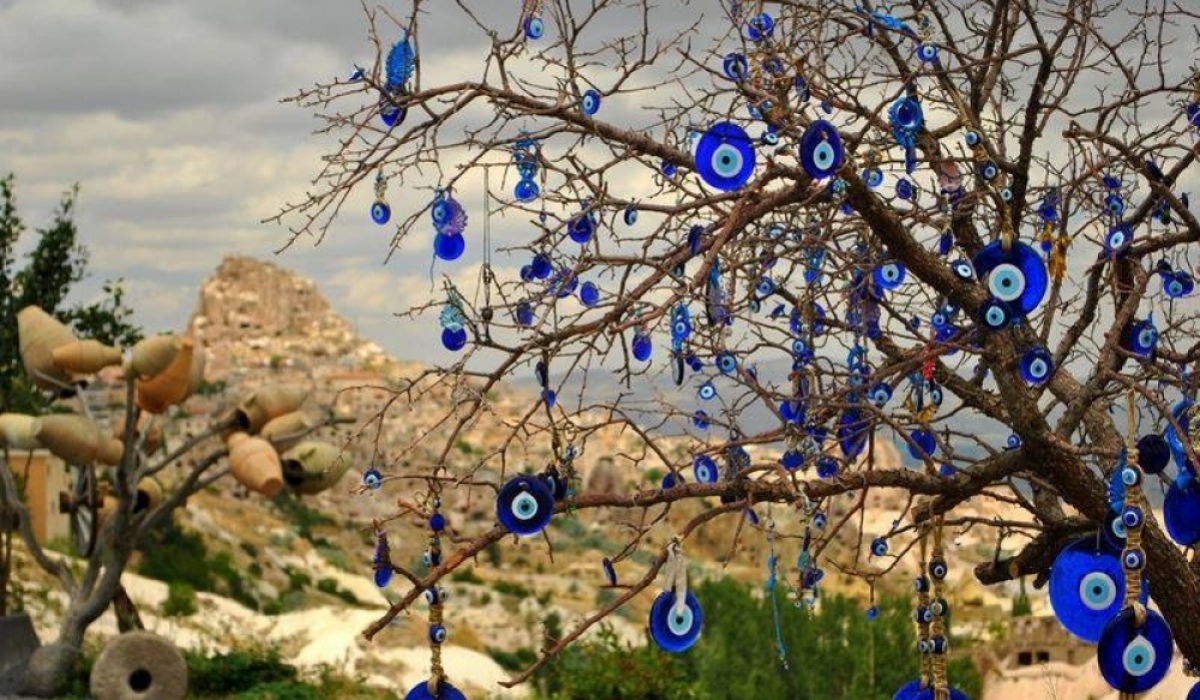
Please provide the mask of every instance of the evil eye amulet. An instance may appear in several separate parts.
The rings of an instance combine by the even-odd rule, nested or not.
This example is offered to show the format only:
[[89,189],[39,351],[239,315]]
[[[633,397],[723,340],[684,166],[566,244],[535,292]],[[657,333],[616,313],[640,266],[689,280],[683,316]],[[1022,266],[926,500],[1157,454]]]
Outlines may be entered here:
[[752,140],[739,125],[726,121],[717,123],[708,129],[698,141],[695,158],[697,166],[697,171],[703,181],[709,186],[722,191],[730,191],[738,189],[745,185],[751,178],[756,164],[756,156]]
[[581,101],[581,111],[588,116],[594,116],[598,111],[601,104],[601,96],[595,89],[589,89],[583,95]]
[[431,692],[428,681],[422,682],[412,688],[405,697],[405,700],[466,700],[466,696],[446,680],[443,677],[438,684],[438,693],[435,695]]
[[468,335],[465,328],[454,329],[448,328],[443,330],[441,338],[443,346],[449,351],[456,352],[464,348],[468,340]]
[[540,532],[549,524],[554,508],[554,500],[550,491],[542,480],[528,476],[518,476],[506,483],[499,493],[497,499],[497,517],[502,525],[515,534],[522,536],[531,536]]
[[1151,319],[1144,319],[1133,324],[1130,328],[1127,338],[1127,347],[1130,352],[1141,357],[1153,358],[1156,353],[1156,349],[1158,337],[1158,330]]
[[709,455],[698,455],[694,458],[693,467],[693,471],[695,479],[699,483],[709,484],[716,483],[719,477],[719,470],[714,460]]
[[799,155],[802,166],[808,175],[815,179],[831,178],[841,166],[845,157],[842,141],[835,127],[827,120],[817,120],[806,129],[799,147]]
[[1009,250],[1005,252],[1002,241],[996,241],[984,247],[975,257],[973,263],[976,274],[986,279],[988,288],[993,296],[1009,304],[1015,317],[1023,317],[1038,307],[1046,296],[1049,286],[1049,275],[1044,261],[1034,248],[1018,241],[1012,241]]
[[948,567],[946,561],[943,559],[935,559],[930,561],[929,568],[929,575],[935,580],[941,581],[945,579],[948,574]]
[[681,653],[691,648],[699,638],[703,623],[703,614],[698,601],[689,590],[684,605],[679,611],[675,610],[675,593],[668,591],[660,594],[654,601],[649,617],[649,626],[652,639],[662,650],[673,653]]
[[[1095,537],[1085,537],[1074,541],[1063,549],[1056,558],[1050,572],[1049,591],[1051,606],[1060,623],[1072,634],[1089,643],[1095,643],[1099,640],[1105,625],[1125,604],[1125,579],[1121,564],[1116,555],[1106,547],[1097,545]],[[1142,598],[1144,603],[1147,592],[1143,589]]]
[[1148,474],[1159,474],[1167,467],[1171,456],[1170,447],[1165,438],[1156,433],[1150,433],[1139,438],[1137,445],[1139,466]]
[[446,629],[443,625],[431,625],[429,632],[429,639],[432,644],[439,645],[444,644],[448,637],[448,633]]
[[1142,693],[1157,685],[1165,677],[1171,666],[1174,646],[1170,629],[1160,614],[1152,610],[1146,610],[1144,623],[1139,626],[1133,609],[1125,608],[1108,622],[1098,642],[1097,659],[1102,674],[1111,687],[1125,693]]
[[906,276],[906,269],[903,264],[895,262],[890,262],[882,265],[875,270],[873,276],[876,285],[881,288],[888,291],[893,291],[899,288],[904,281]]
[[1172,540],[1183,546],[1191,546],[1200,541],[1200,488],[1195,480],[1183,480],[1177,479],[1171,485],[1164,500],[1163,515],[1167,531]]
[[990,297],[980,307],[980,320],[989,330],[998,331],[1007,328],[1013,321],[1012,311],[1007,303],[995,297]]
[[1020,372],[1024,381],[1031,386],[1041,386],[1048,382],[1055,370],[1053,359],[1048,350],[1042,347],[1035,347],[1023,354],[1020,364]]
[[886,556],[889,550],[887,541],[885,538],[879,537],[873,540],[871,544],[871,552],[874,557],[881,557]]
[[745,56],[740,53],[734,52],[726,55],[723,60],[722,66],[722,70],[724,74],[729,80],[740,81],[745,78],[748,72],[748,66]]
[[375,201],[370,208],[370,214],[373,222],[379,225],[384,225],[390,220],[391,214],[390,206],[386,202],[380,201]]
[[545,30],[544,21],[541,17],[535,15],[526,19],[524,28],[526,37],[532,40],[536,40],[542,38]]

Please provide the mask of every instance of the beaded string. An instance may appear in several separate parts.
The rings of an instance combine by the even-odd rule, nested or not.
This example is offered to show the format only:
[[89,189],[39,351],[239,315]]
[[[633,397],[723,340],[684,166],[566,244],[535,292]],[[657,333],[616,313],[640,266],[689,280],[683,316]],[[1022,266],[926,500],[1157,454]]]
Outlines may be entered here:
[[929,567],[931,582],[931,599],[929,606],[931,617],[928,648],[931,653],[929,661],[935,700],[949,700],[949,689],[946,670],[946,654],[948,646],[944,617],[948,613],[942,595],[942,584],[948,572],[944,554],[942,534],[943,520],[939,514],[933,520],[933,549]]
[[768,512],[768,531],[767,538],[769,549],[769,553],[767,565],[768,571],[768,577],[765,591],[771,600],[774,628],[776,649],[779,660],[784,670],[789,670],[787,651],[783,637],[776,590],[777,582],[778,562],[775,550],[775,523]]
[[[443,623],[444,603],[445,594],[438,587],[432,587],[426,590],[426,598],[430,604],[429,613],[429,636],[431,656],[431,677],[427,686],[434,697],[439,696],[441,683],[447,678],[442,664],[442,646],[446,641],[447,633]],[[431,514],[429,520],[430,532],[429,547],[425,557],[425,564],[432,569],[442,564],[441,534],[445,527],[445,517],[440,512],[441,503],[440,488],[433,481],[430,502]]]
[[924,527],[921,532],[919,540],[920,562],[918,575],[915,581],[918,603],[916,618],[918,626],[919,675],[922,687],[927,687],[932,681],[932,674],[931,657],[929,653],[930,629],[928,614],[930,603],[930,582],[927,575],[928,563],[928,528]]
[[[1124,607],[1133,611],[1136,624],[1140,627],[1146,621],[1146,610],[1140,600],[1142,593],[1142,569],[1145,564],[1145,555],[1141,543],[1144,515],[1131,520],[1124,515],[1132,512],[1145,513],[1145,502],[1142,487],[1143,475],[1139,465],[1139,457],[1136,444],[1137,416],[1134,394],[1131,390],[1127,395],[1126,465],[1120,476],[1126,487],[1125,502],[1122,518],[1126,527],[1126,540],[1122,558],[1122,564],[1126,589]],[[1119,700],[1135,700],[1136,693],[1120,692]]]

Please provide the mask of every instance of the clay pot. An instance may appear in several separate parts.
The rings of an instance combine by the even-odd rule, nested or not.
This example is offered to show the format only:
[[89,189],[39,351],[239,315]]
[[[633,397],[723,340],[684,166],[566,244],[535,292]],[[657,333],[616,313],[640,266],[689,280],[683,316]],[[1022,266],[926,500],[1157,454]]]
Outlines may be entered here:
[[172,334],[164,334],[143,339],[134,346],[130,363],[130,371],[137,378],[148,379],[156,376],[166,370],[179,351],[182,344],[179,338]]
[[87,417],[73,414],[52,414],[39,418],[39,430],[36,435],[38,441],[58,457],[71,464],[85,465],[93,463],[101,453],[102,449],[106,449],[108,440],[96,423]]
[[120,365],[122,358],[120,350],[105,345],[95,340],[79,340],[54,348],[51,353],[53,361],[58,368],[78,374],[93,374],[108,366]]
[[259,432],[259,436],[271,442],[280,453],[291,449],[301,442],[314,425],[314,421],[302,411],[294,411],[272,419],[265,424]]
[[310,392],[307,387],[297,384],[268,386],[250,395],[239,404],[238,409],[244,419],[243,423],[249,432],[257,434],[270,420],[298,410],[304,402]]
[[24,308],[17,314],[20,354],[26,371],[33,382],[40,387],[50,389],[57,389],[72,382],[71,374],[54,363],[53,351],[57,348],[76,342],[75,336],[66,326],[40,308],[32,305]]
[[241,431],[231,434],[227,442],[230,452],[231,472],[238,483],[250,490],[273,498],[284,485],[281,461],[278,454],[267,440],[257,437],[252,437]]
[[161,504],[165,495],[165,490],[163,485],[155,477],[146,477],[141,480],[138,485],[136,495],[136,501],[134,507],[134,513],[142,513],[152,509]]
[[36,437],[39,426],[37,417],[22,414],[10,413],[0,414],[0,440],[11,449],[24,450],[31,450],[36,449],[41,446]]
[[283,471],[285,482],[295,492],[308,495],[316,494],[333,487],[340,481],[350,467],[351,457],[336,446],[321,442],[310,441],[299,444],[283,456]]
[[206,351],[203,345],[193,340],[194,345],[191,364],[188,396],[197,392],[204,380],[204,374],[206,365],[207,355]]
[[189,396],[191,385],[191,368],[194,349],[193,341],[189,338],[185,338],[169,364],[159,373],[144,381],[139,379],[137,383],[136,401],[139,407],[150,413],[161,414],[170,406],[180,403]]
[[[147,456],[152,455],[161,447],[163,431],[161,422],[154,420],[152,415],[143,412],[139,417],[134,437],[139,437],[145,433],[142,449]],[[113,437],[119,441],[123,440],[125,424],[125,418],[123,414],[114,422]]]
[[98,522],[103,522],[116,513],[120,503],[117,497],[105,491],[100,494],[100,507],[97,511]]
[[113,438],[109,438],[102,441],[99,452],[96,457],[96,461],[101,464],[109,466],[115,466],[120,464],[124,453],[124,447],[121,440]]

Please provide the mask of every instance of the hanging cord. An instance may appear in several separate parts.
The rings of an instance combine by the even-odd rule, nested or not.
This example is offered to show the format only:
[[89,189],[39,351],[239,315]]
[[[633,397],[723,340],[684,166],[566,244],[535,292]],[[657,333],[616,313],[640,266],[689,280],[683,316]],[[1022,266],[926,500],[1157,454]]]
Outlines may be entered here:
[[[436,586],[428,589],[427,595],[430,602],[429,619],[429,634],[431,657],[431,677],[427,686],[434,697],[439,697],[441,683],[447,679],[442,663],[442,645],[445,640],[445,629],[443,624],[444,596]],[[429,543],[428,562],[430,568],[440,566],[442,557],[441,540],[441,531],[444,526],[444,516],[440,514],[441,501],[439,483],[433,479],[430,483],[430,500],[431,512],[430,521],[431,531]]]
[[481,285],[483,289],[483,303],[481,314],[485,339],[490,339],[490,329],[489,325],[495,314],[491,304],[491,289],[494,277],[491,262],[492,249],[491,236],[491,221],[492,213],[491,209],[490,166],[484,166],[484,188],[483,257],[481,268]]
[[946,574],[946,565],[943,546],[943,517],[939,515],[933,519],[933,546],[930,566],[931,578],[931,606],[930,641],[931,657],[930,662],[934,695],[934,700],[949,700],[949,688],[946,665],[947,661],[946,654],[948,650],[947,630],[944,618],[947,611],[942,602],[942,583]]
[[920,562],[916,586],[918,601],[918,613],[917,617],[918,627],[919,671],[921,687],[927,687],[932,681],[932,673],[931,658],[928,652],[930,639],[930,627],[925,615],[929,608],[930,602],[930,587],[927,573],[928,565],[928,538],[929,530],[928,526],[923,526],[920,531],[919,542]]
[[776,589],[778,568],[777,563],[777,556],[775,552],[775,524],[770,514],[770,506],[768,506],[768,531],[767,538],[769,549],[768,564],[768,577],[766,587],[767,593],[771,600],[775,637],[776,648],[780,662],[784,670],[789,670],[786,647],[783,638]]
[[687,611],[687,603],[686,599],[688,591],[687,570],[686,562],[682,554],[681,544],[679,538],[675,536],[667,546],[667,559],[663,569],[666,582],[666,588],[672,592],[674,596],[672,615],[683,616]]
[[[1146,622],[1146,610],[1140,599],[1142,594],[1142,584],[1141,567],[1129,567],[1128,563],[1135,559],[1144,562],[1145,557],[1141,542],[1144,516],[1135,527],[1127,527],[1125,547],[1122,558],[1122,563],[1126,589],[1124,607],[1133,611],[1136,625],[1140,627]],[[1131,388],[1127,395],[1126,470],[1131,470],[1134,474],[1134,478],[1125,480],[1124,475],[1118,475],[1126,484],[1124,512],[1134,507],[1146,513],[1146,504],[1142,488],[1143,475],[1139,465],[1139,458],[1135,437],[1137,433],[1137,410],[1134,392]],[[1135,700],[1137,693],[1120,692],[1119,696],[1120,700]]]

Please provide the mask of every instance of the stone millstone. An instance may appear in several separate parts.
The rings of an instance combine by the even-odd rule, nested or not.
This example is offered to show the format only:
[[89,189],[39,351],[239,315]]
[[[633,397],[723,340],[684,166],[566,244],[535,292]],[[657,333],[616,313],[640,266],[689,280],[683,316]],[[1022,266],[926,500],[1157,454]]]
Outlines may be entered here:
[[172,642],[165,638],[148,632],[137,631],[118,636],[107,644],[95,662],[90,679],[91,695],[97,700],[182,700],[186,694],[188,673],[186,664]]

